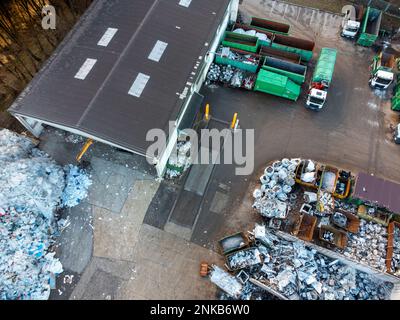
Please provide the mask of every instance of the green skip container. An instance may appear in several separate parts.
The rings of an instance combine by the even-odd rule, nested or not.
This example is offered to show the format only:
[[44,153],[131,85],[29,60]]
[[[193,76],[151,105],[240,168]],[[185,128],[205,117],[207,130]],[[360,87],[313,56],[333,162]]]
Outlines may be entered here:
[[252,73],[256,73],[259,66],[260,60],[260,55],[256,54],[238,49],[230,48],[231,51],[238,54],[245,56],[250,56],[253,60],[257,62],[257,64],[253,64],[247,63],[240,61],[232,60],[219,54],[217,54],[215,58],[215,62],[218,64],[226,65],[230,65],[233,67],[235,67],[245,71],[248,71]]
[[362,46],[370,47],[374,44],[378,37],[381,24],[382,20],[382,12],[379,10],[374,8],[368,7],[366,12],[362,23],[360,35],[356,43]]
[[240,34],[232,32],[226,31],[224,36],[224,40],[222,41],[222,45],[228,47],[234,48],[255,53],[258,51],[259,47],[259,39],[256,37],[245,35]]
[[281,35],[276,34],[272,42],[271,47],[280,50],[293,53],[300,55],[302,61],[308,62],[312,59],[313,55],[313,51],[316,44],[312,41],[293,37]]
[[250,24],[251,27],[255,27],[265,31],[275,33],[275,34],[288,35],[290,30],[290,25],[270,20],[254,17],[253,17]]
[[285,98],[290,100],[297,101],[300,95],[301,87],[289,79],[288,77],[265,70],[261,69],[258,74],[254,89],[256,91],[266,93]]
[[262,69],[278,74],[286,76],[291,80],[300,85],[305,82],[306,77],[307,67],[299,64],[292,63],[287,61],[272,57],[266,57],[263,65]]

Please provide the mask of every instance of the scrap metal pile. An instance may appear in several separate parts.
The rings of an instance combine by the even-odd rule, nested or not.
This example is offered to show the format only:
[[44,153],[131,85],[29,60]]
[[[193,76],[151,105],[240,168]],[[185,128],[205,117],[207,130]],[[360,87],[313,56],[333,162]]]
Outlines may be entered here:
[[[223,286],[212,276],[210,280],[235,299],[251,299],[253,286],[246,286],[249,281],[254,284],[255,280],[289,299],[298,300],[379,300],[388,298],[393,288],[393,284],[379,280],[373,276],[357,270],[353,267],[345,264],[338,260],[334,260],[306,246],[301,241],[288,241],[269,231],[263,225],[257,225],[251,235],[254,237],[253,248],[260,253],[260,261],[256,264],[251,263],[247,266],[241,268],[240,273],[236,275],[236,279],[231,275],[225,272],[226,277],[230,276],[231,283]],[[244,272],[247,276],[242,281]]]
[[80,202],[87,195],[87,191],[90,181],[84,172],[73,166],[64,169],[56,164],[48,155],[36,148],[31,140],[4,129],[0,131],[0,299],[48,299],[50,292],[50,288],[55,285],[55,276],[63,271],[59,261],[50,250],[58,233],[58,226],[54,214],[57,209],[65,207],[70,207]]
[[399,228],[395,227],[394,229],[393,240],[393,256],[391,262],[391,269],[394,274],[398,276],[400,275],[400,232]]
[[386,251],[388,240],[387,229],[383,226],[373,222],[368,222],[364,220],[361,220],[359,233],[355,234],[349,234],[348,242],[344,252],[345,256],[366,264],[383,272],[386,272]]
[[290,194],[295,183],[295,172],[299,159],[284,159],[281,161],[277,161],[265,169],[264,173],[260,178],[261,186],[259,189],[255,189],[253,195],[255,199],[253,206],[261,215],[267,218],[278,218],[282,219],[287,216],[288,208],[287,201],[291,195]]
[[252,90],[255,84],[256,76],[253,74],[231,66],[229,65],[221,65],[213,63],[210,68],[209,73],[208,71],[206,85],[213,83],[221,83],[226,84],[234,88],[243,88],[248,90]]
[[237,61],[247,64],[255,66],[258,66],[259,62],[259,59],[256,59],[254,55],[248,54],[242,54],[236,51],[234,51],[230,48],[228,47],[220,46],[218,49],[217,54],[224,58],[226,58],[230,60]]

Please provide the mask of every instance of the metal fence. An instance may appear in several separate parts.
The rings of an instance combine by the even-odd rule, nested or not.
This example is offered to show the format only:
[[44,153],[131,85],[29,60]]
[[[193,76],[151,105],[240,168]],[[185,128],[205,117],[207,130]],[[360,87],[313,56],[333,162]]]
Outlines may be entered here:
[[400,0],[385,1],[383,0],[349,0],[352,2],[357,4],[361,4],[365,6],[370,6],[381,10],[387,14],[395,17],[400,18]]

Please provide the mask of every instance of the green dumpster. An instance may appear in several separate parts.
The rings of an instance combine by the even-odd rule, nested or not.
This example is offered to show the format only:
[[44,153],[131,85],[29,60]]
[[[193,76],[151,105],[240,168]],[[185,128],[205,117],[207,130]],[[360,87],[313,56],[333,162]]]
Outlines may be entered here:
[[400,111],[400,95],[397,95],[392,98],[392,105],[391,109],[394,111]]
[[218,64],[226,65],[230,65],[239,69],[253,73],[256,73],[259,66],[260,58],[260,56],[256,54],[238,49],[230,48],[231,51],[242,56],[245,56],[254,63],[246,63],[245,61],[241,61],[230,59],[226,56],[222,56],[220,52],[217,53],[215,58],[215,62]]
[[270,94],[289,99],[295,101],[300,97],[301,87],[292,81],[286,76],[281,75],[265,70],[261,69],[258,74],[254,89],[254,90]]
[[305,82],[307,67],[302,65],[293,63],[280,59],[272,57],[266,57],[263,65],[262,69],[281,75],[286,76],[291,80],[296,83],[300,85]]
[[245,35],[227,31],[224,36],[224,40],[222,41],[222,45],[225,46],[238,49],[255,53],[258,51],[259,45],[259,39],[256,37]]
[[361,28],[360,35],[358,39],[357,44],[368,47],[372,46],[374,44],[378,37],[382,19],[382,13],[380,10],[370,7],[368,7],[364,16]]

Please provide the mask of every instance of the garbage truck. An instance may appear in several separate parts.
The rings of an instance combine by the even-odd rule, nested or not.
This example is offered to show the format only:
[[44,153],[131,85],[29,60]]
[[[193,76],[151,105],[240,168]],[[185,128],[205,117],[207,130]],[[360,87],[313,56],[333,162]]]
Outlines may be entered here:
[[364,13],[364,7],[361,5],[354,5],[355,11],[355,16],[353,19],[350,15],[350,11],[347,12],[342,29],[341,36],[344,37],[354,39],[358,33],[360,29]]
[[337,55],[337,50],[330,48],[322,48],[315,70],[313,74],[312,81],[310,86],[306,104],[307,108],[318,111],[322,109],[326,101],[329,88],[333,77],[334,71]]
[[357,43],[362,46],[370,47],[374,44],[378,37],[382,20],[382,11],[371,7],[368,7],[364,16],[359,37]]
[[391,85],[394,80],[394,76],[395,58],[393,54],[390,54],[383,52],[380,53],[373,58],[373,61],[371,67],[371,73],[369,81],[371,87],[380,89],[385,90]]

